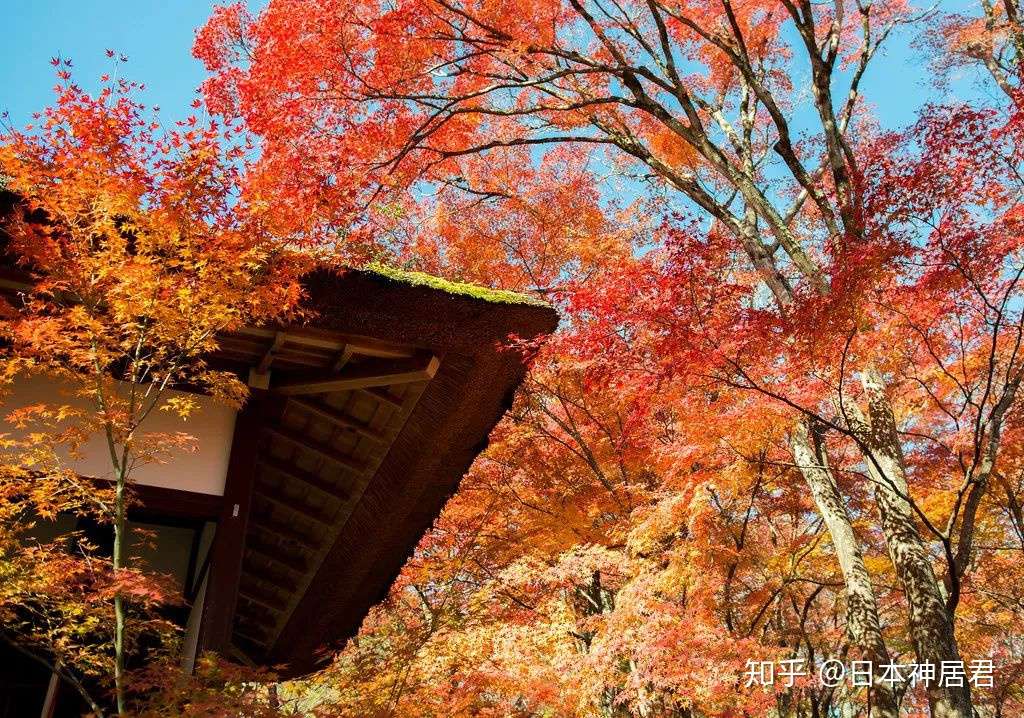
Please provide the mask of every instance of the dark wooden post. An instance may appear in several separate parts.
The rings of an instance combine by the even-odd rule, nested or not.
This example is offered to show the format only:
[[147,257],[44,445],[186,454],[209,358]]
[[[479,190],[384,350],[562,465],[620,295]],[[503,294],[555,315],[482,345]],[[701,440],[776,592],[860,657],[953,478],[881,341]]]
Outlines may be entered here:
[[236,420],[225,484],[222,510],[211,549],[210,566],[199,640],[199,649],[225,653],[229,648],[242,568],[246,532],[262,430],[273,403],[266,396],[255,393],[239,413]]
[[61,690],[61,680],[58,672],[52,672],[49,681],[41,713],[41,718],[53,718],[58,706],[59,697]]

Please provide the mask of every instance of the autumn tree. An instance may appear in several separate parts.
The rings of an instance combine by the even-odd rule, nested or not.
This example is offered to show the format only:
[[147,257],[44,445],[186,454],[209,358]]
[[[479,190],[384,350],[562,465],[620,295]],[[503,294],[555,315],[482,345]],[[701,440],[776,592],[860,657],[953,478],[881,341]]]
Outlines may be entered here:
[[[42,558],[36,581],[4,597],[4,605],[23,619],[20,646],[73,680],[84,694],[111,679],[117,715],[128,712],[130,658],[138,654],[141,618],[168,598],[156,578],[130,557],[127,518],[135,469],[192,446],[187,432],[153,432],[148,419],[156,412],[171,412],[186,420],[197,407],[195,391],[236,407],[246,399],[247,389],[234,375],[210,367],[206,359],[223,331],[285,315],[296,303],[298,263],[267,224],[262,197],[238,193],[246,145],[232,130],[192,117],[167,129],[136,98],[141,86],[127,80],[104,78],[101,92],[92,96],[71,80],[70,61],[55,60],[59,79],[56,102],[24,130],[8,127],[0,140],[0,167],[15,204],[4,225],[11,257],[23,287],[12,294],[3,323],[3,372],[6,383],[36,374],[69,389],[65,405],[30,406],[13,414],[3,469],[4,537],[14,536],[30,522],[51,519],[61,512],[76,512],[112,526],[114,538],[110,559],[92,550],[61,551],[59,541],[38,549],[14,540],[4,542],[4,568]],[[110,462],[106,476],[78,477],[70,461],[87,441],[99,436]],[[44,610],[25,616],[26,595],[50,596]],[[106,697],[86,696],[97,714]]]
[[[269,3],[257,16],[236,5],[220,8],[198,36],[195,52],[215,74],[204,86],[211,108],[245,121],[265,142],[254,186],[276,186],[289,197],[288,219],[321,236],[396,237],[396,220],[419,212],[417,196],[466,225],[517,201],[488,170],[516,165],[528,175],[538,156],[564,151],[592,171],[630,177],[629,188],[675,207],[662,234],[693,237],[678,244],[717,272],[674,255],[660,264],[652,295],[674,300],[620,316],[603,337],[630,337],[658,316],[669,340],[654,342],[641,356],[669,357],[656,376],[683,378],[678,369],[688,361],[710,395],[734,391],[768,400],[765,435],[805,484],[831,544],[844,588],[846,633],[855,652],[880,666],[893,656],[878,587],[889,571],[866,558],[883,546],[907,612],[901,621],[918,663],[962,660],[955,629],[965,587],[978,563],[977,537],[1002,456],[1011,453],[1020,374],[1017,229],[1016,5],[982,3],[978,20],[944,16],[946,64],[980,59],[1010,101],[994,110],[933,109],[905,136],[880,134],[863,108],[861,80],[888,37],[922,19],[905,3],[714,2],[476,2]],[[971,688],[932,685],[926,691],[932,716],[972,716]],[[901,696],[877,679],[871,701],[872,716],[896,716]],[[701,291],[681,279],[699,270],[717,291]],[[498,249],[491,266],[507,266],[507,253]],[[549,290],[549,278],[526,285]]]
[[922,43],[932,51],[933,64],[939,71],[939,77],[944,80],[949,73],[965,66],[975,65],[982,68],[989,82],[993,83],[1011,100],[1018,101],[1021,87],[1021,61],[1024,56],[1024,28],[1021,24],[1019,5],[1015,0],[997,3],[981,0],[958,12],[946,13],[935,19],[939,21],[938,32],[926,35]]

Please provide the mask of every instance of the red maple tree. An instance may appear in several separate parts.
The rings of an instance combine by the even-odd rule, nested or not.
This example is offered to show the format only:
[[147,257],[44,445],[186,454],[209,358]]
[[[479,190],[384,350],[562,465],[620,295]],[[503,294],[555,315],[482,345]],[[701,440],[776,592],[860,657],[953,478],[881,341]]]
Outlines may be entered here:
[[[873,661],[877,673],[866,707],[872,716],[893,716],[922,702],[934,716],[972,716],[975,704],[1010,712],[1022,650],[1010,629],[1022,610],[1010,577],[1022,534],[1018,455],[1021,313],[1019,64],[1017,4],[982,4],[977,18],[918,14],[905,3],[544,0],[529,2],[271,2],[255,16],[238,4],[219,8],[198,37],[194,51],[214,74],[204,87],[211,108],[244,121],[264,142],[253,186],[279,188],[286,200],[281,217],[324,241],[341,236],[353,247],[375,246],[430,270],[546,293],[564,306],[570,325],[546,351],[514,419],[475,469],[383,608],[338,660],[354,714],[734,715],[864,708],[864,696],[802,682],[772,695],[742,687],[740,659],[854,656]],[[904,133],[880,132],[861,97],[863,76],[889,36],[936,20],[943,29],[929,49],[941,69],[979,61],[1006,95],[1000,105],[931,107]],[[1005,682],[1001,693],[931,682],[923,689],[883,680],[882,665],[895,661],[938,664],[998,656]]]

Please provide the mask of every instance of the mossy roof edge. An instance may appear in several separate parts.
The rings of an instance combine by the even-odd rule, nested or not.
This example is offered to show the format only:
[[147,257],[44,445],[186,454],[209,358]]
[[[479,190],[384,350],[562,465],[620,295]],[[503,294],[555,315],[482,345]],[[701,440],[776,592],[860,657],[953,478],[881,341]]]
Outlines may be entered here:
[[402,270],[379,263],[374,262],[363,267],[359,270],[396,282],[413,286],[419,286],[444,292],[453,295],[499,304],[527,305],[546,308],[553,308],[548,302],[529,295],[508,290],[495,289],[470,283],[448,280],[423,272]]

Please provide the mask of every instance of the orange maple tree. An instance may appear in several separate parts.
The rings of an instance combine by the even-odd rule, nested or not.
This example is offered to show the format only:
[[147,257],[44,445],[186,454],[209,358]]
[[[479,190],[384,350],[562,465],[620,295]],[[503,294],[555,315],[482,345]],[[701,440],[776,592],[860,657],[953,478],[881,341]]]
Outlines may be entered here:
[[[88,574],[89,548],[27,552],[16,538],[28,515],[80,510],[107,517],[122,536],[131,464],[186,445],[186,436],[144,436],[143,418],[162,406],[186,416],[193,407],[165,390],[184,382],[238,403],[243,388],[203,363],[220,330],[268,317],[297,296],[276,237],[340,251],[346,261],[383,257],[437,273],[546,295],[566,313],[565,327],[540,353],[516,406],[391,591],[318,682],[333,714],[360,716],[935,716],[1014,715],[1024,709],[1022,453],[1019,386],[1024,379],[1021,214],[1021,32],[1016,2],[981,3],[974,15],[918,14],[904,2],[815,4],[802,0],[538,0],[527,2],[274,0],[256,15],[240,4],[218,8],[194,49],[213,74],[203,88],[209,108],[260,137],[260,156],[251,164],[220,127],[191,119],[162,134],[118,81],[93,98],[63,77],[57,105],[33,132],[7,132],[0,167],[37,221],[15,217],[11,248],[37,281],[5,324],[7,378],[29,370],[86,382],[90,412],[39,406],[11,418],[36,433],[6,443],[2,490],[5,625],[52,626],[33,649],[88,691],[76,670],[113,673],[119,712],[125,712],[126,605],[140,612],[164,599],[159,587],[116,549],[108,571]],[[867,112],[861,80],[891,34],[932,27],[924,43],[941,75],[978,65],[1002,95],[996,100],[925,108],[913,127],[885,133]],[[112,491],[93,491],[64,469],[55,450],[99,431],[111,446]],[[885,665],[981,661],[996,664],[992,687],[887,677]],[[872,687],[816,682],[815,671],[829,658],[872,661]],[[750,661],[801,661],[809,673],[767,689],[743,679]],[[196,689],[199,710],[219,710],[217,693],[184,682],[167,689],[176,712]],[[109,637],[101,618],[111,608],[116,618]]]
[[[192,450],[188,432],[154,432],[147,421],[154,412],[170,412],[185,419],[198,407],[193,394],[171,392],[176,386],[198,390],[235,407],[244,401],[248,390],[234,375],[210,367],[206,360],[224,331],[282,316],[294,308],[300,294],[297,277],[302,265],[267,222],[261,197],[241,194],[239,187],[247,145],[232,130],[192,117],[165,130],[136,98],[141,88],[135,82],[105,77],[99,94],[88,94],[71,79],[70,61],[55,59],[58,77],[56,102],[25,130],[8,127],[0,139],[0,169],[11,210],[5,222],[6,251],[20,273],[20,287],[10,295],[0,329],[4,341],[0,363],[5,384],[36,374],[68,390],[64,403],[31,405],[6,417],[14,432],[4,437],[0,485],[2,598],[4,637],[72,682],[97,715],[104,715],[111,683],[116,714],[126,715],[132,693],[129,659],[156,661],[158,644],[174,645],[174,628],[158,611],[176,592],[128,553],[132,540],[127,522],[134,472],[146,463],[163,461],[174,452]],[[25,531],[62,513],[77,514],[113,527],[113,552],[108,558],[86,541],[60,537],[48,543],[24,542]],[[78,476],[69,462],[89,439],[99,436],[109,455],[108,473],[88,479]]]

